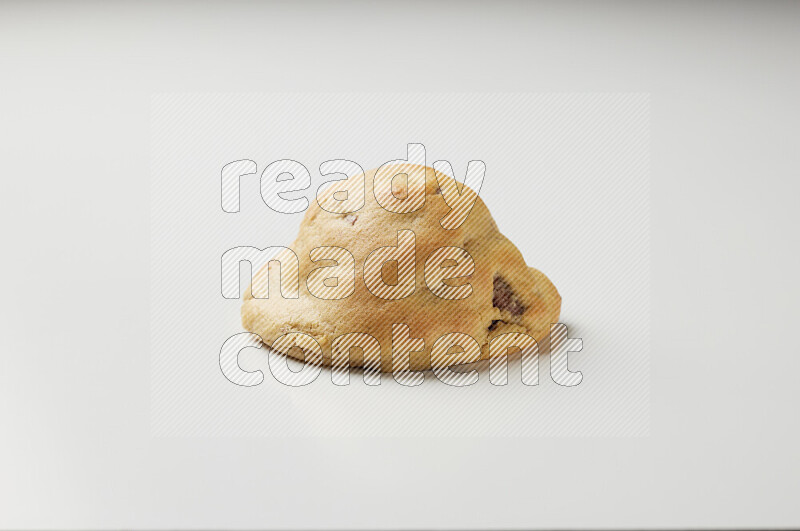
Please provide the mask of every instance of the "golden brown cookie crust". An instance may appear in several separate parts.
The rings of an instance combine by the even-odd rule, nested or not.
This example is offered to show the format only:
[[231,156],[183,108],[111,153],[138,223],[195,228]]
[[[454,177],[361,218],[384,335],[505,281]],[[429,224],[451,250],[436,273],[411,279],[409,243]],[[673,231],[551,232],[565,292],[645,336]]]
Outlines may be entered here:
[[[450,210],[441,194],[434,169],[426,167],[426,200],[422,209],[406,214],[391,213],[379,205],[372,191],[375,169],[366,173],[365,207],[352,214],[336,214],[324,211],[315,200],[306,212],[297,238],[291,248],[299,259],[299,299],[285,299],[272,290],[268,299],[253,299],[250,288],[246,292],[241,312],[243,328],[260,336],[270,346],[277,337],[288,332],[300,332],[311,335],[322,348],[324,365],[331,365],[331,346],[335,337],[354,332],[369,333],[381,344],[381,371],[392,371],[392,323],[409,325],[412,337],[425,339],[425,352],[411,354],[411,370],[430,368],[430,348],[439,337],[456,331],[472,336],[482,347],[481,359],[488,359],[488,343],[491,338],[507,332],[523,332],[540,341],[548,335],[551,323],[557,323],[562,300],[555,287],[543,273],[527,265],[518,249],[500,232],[486,206],[479,196],[465,223],[453,230],[445,230],[439,222]],[[373,295],[363,283],[364,261],[376,248],[397,245],[399,230],[414,231],[416,243],[416,286],[412,295],[398,300],[385,300]],[[436,248],[455,245],[468,251],[475,263],[475,272],[467,280],[474,290],[470,296],[461,300],[449,300],[438,297],[426,286],[424,266],[426,259]],[[355,259],[355,293],[342,300],[321,300],[307,291],[306,280],[310,272],[324,264],[311,262],[310,250],[323,246],[336,246],[348,249]],[[350,366],[363,367],[363,352],[355,347],[350,353]],[[419,171],[420,166],[398,165],[398,170]],[[291,348],[286,354],[303,359],[299,348]],[[266,275],[266,267],[255,274]]]

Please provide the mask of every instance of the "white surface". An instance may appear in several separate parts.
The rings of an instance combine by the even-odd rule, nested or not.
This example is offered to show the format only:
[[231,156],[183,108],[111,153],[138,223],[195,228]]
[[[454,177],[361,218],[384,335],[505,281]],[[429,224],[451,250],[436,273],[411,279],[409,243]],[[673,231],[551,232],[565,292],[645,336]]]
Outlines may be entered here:
[[[0,68],[3,73],[0,142],[5,179],[0,208],[4,245],[0,388],[0,527],[21,528],[509,527],[800,526],[797,406],[800,396],[794,376],[800,365],[790,338],[798,316],[797,196],[798,134],[797,4],[491,4],[480,6],[449,4],[321,6],[196,4],[192,6],[2,4],[0,8]],[[157,439],[150,438],[150,369],[148,328],[149,108],[151,92],[355,90],[364,91],[619,91],[652,93],[652,403],[650,438],[624,439]],[[417,75],[397,76],[397,66],[412,69]]]

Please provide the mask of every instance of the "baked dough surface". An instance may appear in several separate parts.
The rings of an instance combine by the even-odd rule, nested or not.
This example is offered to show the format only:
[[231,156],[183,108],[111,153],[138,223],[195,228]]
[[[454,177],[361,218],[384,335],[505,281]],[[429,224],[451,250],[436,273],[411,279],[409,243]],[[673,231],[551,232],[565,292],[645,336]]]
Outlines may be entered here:
[[[331,365],[333,339],[348,333],[367,333],[376,338],[381,344],[381,371],[392,371],[392,323],[409,325],[412,338],[424,338],[425,350],[411,354],[411,370],[429,369],[431,347],[439,337],[454,332],[467,333],[481,345],[481,359],[488,359],[490,338],[509,332],[523,332],[540,341],[548,335],[551,323],[557,323],[562,300],[555,287],[543,273],[527,265],[518,249],[500,232],[483,201],[478,197],[466,221],[454,230],[445,230],[439,222],[450,210],[442,196],[434,169],[426,167],[425,205],[415,212],[402,214],[387,211],[379,205],[373,192],[374,170],[366,172],[365,205],[359,211],[348,214],[335,214],[322,209],[314,200],[306,212],[297,237],[291,248],[299,259],[299,298],[289,299],[279,296],[277,280],[270,279],[270,298],[255,299],[247,289],[241,311],[243,328],[260,336],[268,346],[284,333],[301,332],[312,336],[322,348],[324,365]],[[398,233],[409,229],[415,233],[416,286],[412,295],[398,300],[388,300],[372,295],[363,280],[365,259],[377,248],[398,245]],[[308,255],[313,248],[335,245],[349,250],[355,259],[355,292],[342,300],[322,300],[308,292],[306,280],[313,269],[334,263],[313,262]],[[447,246],[459,247],[469,252],[475,263],[474,274],[453,284],[470,283],[473,291],[467,298],[459,300],[444,299],[434,294],[425,282],[425,260],[435,249]],[[363,367],[363,350],[355,348],[350,350],[350,366]],[[397,270],[386,266],[383,277],[389,284],[396,280]],[[302,349],[288,347],[283,353],[303,359]],[[398,166],[398,171],[421,171],[419,166]],[[254,275],[267,275],[267,266]]]

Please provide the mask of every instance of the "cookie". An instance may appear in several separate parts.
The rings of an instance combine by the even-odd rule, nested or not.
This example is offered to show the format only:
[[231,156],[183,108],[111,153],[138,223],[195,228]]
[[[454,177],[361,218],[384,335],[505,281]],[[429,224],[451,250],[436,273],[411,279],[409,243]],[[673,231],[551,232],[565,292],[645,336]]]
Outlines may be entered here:
[[[383,183],[375,182],[375,170],[366,173],[364,189],[345,195],[333,188],[320,194],[306,212],[295,243],[277,257],[283,260],[293,251],[297,257],[299,268],[297,278],[281,278],[281,283],[298,285],[297,298],[285,298],[270,290],[268,298],[256,298],[247,289],[241,310],[243,328],[260,336],[265,343],[290,356],[303,359],[303,336],[297,333],[307,334],[321,347],[323,364],[331,365],[334,349],[348,348],[347,334],[368,334],[378,340],[367,348],[349,348],[350,366],[361,367],[380,358],[380,371],[392,371],[393,330],[396,351],[404,333],[406,344],[423,349],[409,353],[409,369],[419,370],[431,368],[431,354],[438,339],[453,333],[464,334],[474,339],[477,346],[472,359],[488,359],[490,339],[511,332],[523,332],[539,342],[549,334],[551,323],[558,323],[561,299],[555,287],[543,273],[527,265],[518,249],[499,231],[485,204],[478,196],[466,219],[452,219],[456,215],[445,200],[442,187],[449,193],[456,184],[454,179],[428,167],[405,165],[394,168],[394,173],[424,174],[423,203],[409,206],[396,198],[412,192],[391,180],[391,196],[381,193]],[[253,283],[267,283],[268,272],[278,273],[278,268],[266,266],[253,275]],[[355,213],[345,210],[364,202]],[[337,279],[330,280],[331,272],[337,272]],[[390,211],[406,208],[407,212]]]

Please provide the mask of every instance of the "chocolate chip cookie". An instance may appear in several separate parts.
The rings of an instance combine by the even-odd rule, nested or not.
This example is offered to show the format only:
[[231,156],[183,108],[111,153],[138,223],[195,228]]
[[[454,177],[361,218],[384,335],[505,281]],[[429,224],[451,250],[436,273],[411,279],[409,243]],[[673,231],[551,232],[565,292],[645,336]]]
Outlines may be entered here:
[[[284,258],[293,251],[297,257],[298,298],[285,298],[276,290],[269,290],[269,298],[255,298],[248,288],[241,311],[244,329],[259,335],[268,346],[282,335],[299,332],[313,338],[323,350],[323,364],[331,365],[333,341],[346,334],[367,333],[380,344],[380,370],[392,371],[392,325],[406,325],[412,338],[424,339],[424,348],[410,354],[410,370],[421,370],[431,367],[430,349],[439,338],[450,333],[469,334],[481,347],[481,359],[488,359],[488,342],[494,337],[510,332],[522,332],[540,341],[548,335],[551,323],[557,323],[562,301],[555,287],[542,272],[527,266],[519,250],[499,231],[485,204],[476,193],[474,205],[466,217],[444,229],[443,222],[453,212],[442,190],[452,191],[456,180],[429,167],[402,165],[395,168],[397,173],[424,175],[424,199],[406,212],[388,209],[381,191],[374,187],[375,170],[363,174],[365,186],[343,195],[334,188],[321,194],[306,212],[294,244],[277,257]],[[283,353],[303,359],[302,343],[283,340],[277,344]],[[350,348],[350,366],[362,367],[365,363],[364,348]],[[411,186],[391,181],[391,195],[401,199]],[[279,269],[266,267],[255,273],[252,282],[265,282],[271,268],[274,276]],[[355,211],[342,211],[333,206],[340,200],[350,208],[362,206]]]

